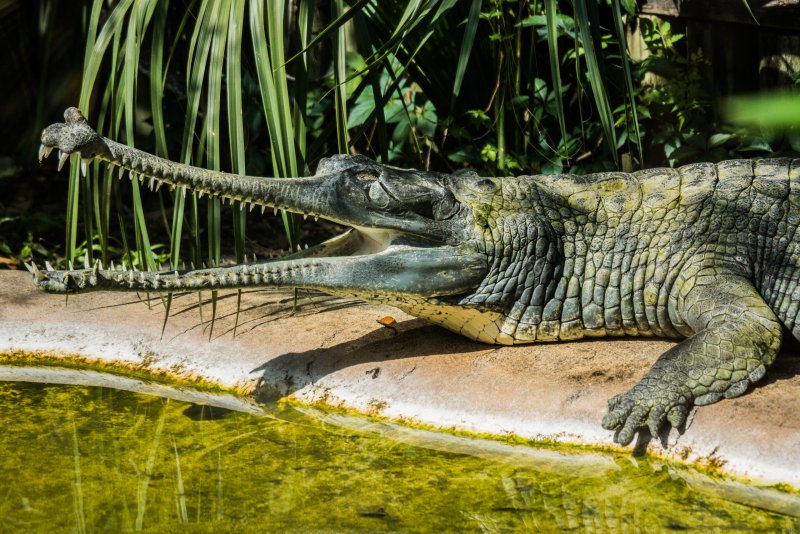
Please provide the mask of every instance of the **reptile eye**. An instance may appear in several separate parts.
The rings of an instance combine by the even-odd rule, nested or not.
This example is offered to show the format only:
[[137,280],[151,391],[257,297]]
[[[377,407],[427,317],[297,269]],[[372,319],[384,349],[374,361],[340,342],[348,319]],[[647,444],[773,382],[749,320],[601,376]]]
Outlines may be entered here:
[[444,220],[449,219],[455,215],[458,211],[459,205],[454,199],[446,197],[435,203],[433,211],[433,218],[436,220]]
[[368,196],[371,202],[376,206],[380,208],[387,208],[392,202],[392,198],[378,180],[373,181],[368,190]]
[[378,176],[373,173],[365,172],[360,172],[356,174],[356,176],[359,180],[366,182],[374,182],[378,180]]

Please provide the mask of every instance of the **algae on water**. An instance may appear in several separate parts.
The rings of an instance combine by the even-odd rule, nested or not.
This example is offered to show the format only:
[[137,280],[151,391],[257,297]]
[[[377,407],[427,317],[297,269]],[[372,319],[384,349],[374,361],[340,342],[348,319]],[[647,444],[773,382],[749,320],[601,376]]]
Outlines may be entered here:
[[550,462],[521,461],[520,456],[485,456],[417,446],[365,431],[329,424],[286,405],[272,406],[264,417],[104,388],[0,382],[0,531],[164,531],[175,527],[195,532],[329,531],[394,531],[417,532],[466,531],[657,531],[678,529],[791,531],[800,528],[798,518],[732,502],[715,495],[694,490],[677,468],[610,456],[594,461],[584,453]]

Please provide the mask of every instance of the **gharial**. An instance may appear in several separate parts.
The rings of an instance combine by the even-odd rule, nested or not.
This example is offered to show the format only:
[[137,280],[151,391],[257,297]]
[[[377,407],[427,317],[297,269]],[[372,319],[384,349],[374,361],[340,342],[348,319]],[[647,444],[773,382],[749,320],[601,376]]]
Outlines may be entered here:
[[681,428],[691,407],[742,395],[751,384],[761,379],[780,349],[784,329],[800,340],[800,159],[737,160],[627,173],[614,172],[585,175],[550,175],[497,178],[406,170],[376,163],[362,156],[338,156],[320,161],[314,177],[291,179],[262,178],[215,172],[168,161],[99,136],[76,108],[65,111],[65,123],[53,124],[43,131],[40,159],[58,147],[63,165],[70,153],[106,162],[140,180],[238,201],[322,218],[352,227],[348,232],[285,259],[227,267],[167,272],[145,272],[95,267],[65,271],[32,269],[37,287],[52,293],[73,293],[93,290],[170,291],[278,286],[305,288],[391,305],[478,341],[501,345],[605,336],[658,336],[685,339],[664,353],[636,386],[612,399],[601,425],[616,432],[615,441],[627,445],[641,429],[657,435],[666,423]]

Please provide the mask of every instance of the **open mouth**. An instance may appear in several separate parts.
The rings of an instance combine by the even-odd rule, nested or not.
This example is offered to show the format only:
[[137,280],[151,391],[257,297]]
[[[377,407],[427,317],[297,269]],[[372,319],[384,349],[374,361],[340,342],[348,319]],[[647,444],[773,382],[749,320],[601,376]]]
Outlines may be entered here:
[[362,156],[340,156],[321,161],[315,176],[289,179],[252,177],[208,170],[165,160],[98,135],[76,108],[65,111],[65,122],[47,126],[42,135],[41,159],[59,149],[59,168],[74,154],[80,153],[81,171],[85,176],[90,161],[98,160],[118,169],[117,176],[121,179],[126,176],[155,191],[164,186],[184,196],[191,190],[200,197],[208,195],[250,211],[258,206],[262,212],[270,208],[328,220],[351,228],[347,231],[320,244],[275,260],[212,268],[147,271],[84,262],[83,269],[55,270],[47,263],[43,272],[35,265],[28,266],[38,287],[48,292],[71,293],[95,290],[145,291],[191,291],[214,289],[278,286],[307,288],[375,300],[388,296],[413,295],[435,296],[461,293],[475,287],[486,272],[486,258],[469,252],[459,244],[449,245],[442,238],[441,226],[450,222],[434,220],[434,213],[453,213],[456,206],[451,199],[445,204],[440,202],[442,187],[435,179],[419,178],[412,184],[407,173],[386,184],[384,180],[397,170],[379,165]]

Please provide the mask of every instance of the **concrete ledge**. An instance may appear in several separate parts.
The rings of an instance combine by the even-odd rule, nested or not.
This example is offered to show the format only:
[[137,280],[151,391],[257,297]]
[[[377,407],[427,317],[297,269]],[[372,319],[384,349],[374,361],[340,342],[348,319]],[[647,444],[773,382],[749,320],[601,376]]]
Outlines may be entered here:
[[[151,300],[152,310],[130,293],[97,293],[70,297],[68,305],[63,298],[34,291],[27,273],[0,271],[0,354],[21,351],[79,355],[89,359],[130,366],[190,379],[197,377],[265,399],[288,395],[304,402],[343,406],[367,413],[465,431],[612,447],[612,434],[599,427],[608,398],[633,386],[671,342],[657,340],[619,339],[510,347],[493,347],[475,343],[408,316],[392,308],[344,301],[323,295],[302,296],[299,309],[293,314],[291,293],[266,291],[243,293],[236,338],[233,334],[236,294],[220,295],[214,329],[209,339],[210,303],[202,305],[205,325],[201,324],[197,295],[175,295],[163,339],[160,335],[165,312],[158,298]],[[795,353],[783,353],[758,388],[741,397],[694,410],[683,435],[673,431],[663,442],[640,439],[638,447],[663,457],[709,464],[730,473],[767,483],[783,482],[800,488],[800,359]],[[382,327],[377,320],[389,314],[398,321],[396,329]]]

